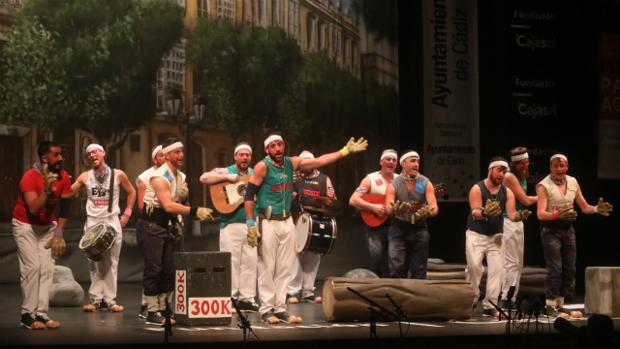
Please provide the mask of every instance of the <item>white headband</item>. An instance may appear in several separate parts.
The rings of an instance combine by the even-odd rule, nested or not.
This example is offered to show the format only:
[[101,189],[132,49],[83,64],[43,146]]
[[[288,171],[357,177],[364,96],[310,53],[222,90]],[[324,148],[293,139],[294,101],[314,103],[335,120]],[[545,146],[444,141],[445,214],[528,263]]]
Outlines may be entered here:
[[517,162],[522,160],[529,159],[529,156],[527,152],[520,154],[511,156],[511,161],[513,162]]
[[157,155],[161,150],[162,152],[162,145],[159,145],[155,147],[152,152],[151,157],[153,159],[155,159]]
[[507,169],[509,168],[509,166],[507,162],[502,160],[498,160],[491,162],[488,167],[488,169],[493,169],[491,168],[496,167],[500,166],[503,167]]
[[396,160],[398,159],[398,155],[397,155],[396,151],[392,150],[384,150],[381,155],[380,160],[382,160],[388,157],[392,157],[396,159]]
[[550,161],[551,162],[555,159],[561,159],[568,163],[568,160],[566,156],[558,153],[551,156]]
[[104,148],[100,145],[95,143],[92,143],[87,146],[85,150],[86,153],[89,153],[94,150],[99,150],[103,152],[104,152]]
[[278,135],[270,135],[264,142],[264,147],[267,148],[270,143],[277,140],[284,142],[282,137]]
[[179,141],[176,142],[171,144],[162,149],[162,151],[164,154],[168,154],[170,152],[180,148],[183,148],[183,143]]
[[247,144],[239,144],[234,150],[233,155],[236,155],[239,150],[246,149],[250,152],[251,155],[252,151],[252,148]]
[[303,151],[303,152],[299,154],[298,158],[301,159],[313,159],[315,158],[313,154],[311,152],[307,151]]
[[402,166],[405,160],[410,157],[414,157],[419,159],[420,158],[419,154],[415,151],[410,151],[406,153],[402,155],[401,154],[400,165]]

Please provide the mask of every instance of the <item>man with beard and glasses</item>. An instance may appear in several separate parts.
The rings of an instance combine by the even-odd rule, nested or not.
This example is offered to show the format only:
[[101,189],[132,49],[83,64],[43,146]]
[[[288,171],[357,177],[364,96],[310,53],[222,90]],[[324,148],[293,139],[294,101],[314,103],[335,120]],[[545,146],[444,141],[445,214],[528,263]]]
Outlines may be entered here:
[[[241,205],[233,212],[221,215],[220,226],[220,251],[231,252],[231,296],[237,300],[237,304],[240,311],[257,312],[259,308],[255,301],[257,281],[257,269],[258,259],[256,246],[247,245],[247,227],[244,207]],[[225,168],[216,168],[203,174],[200,178],[201,183],[210,185],[227,181],[234,183],[239,182],[242,176],[251,176],[254,170],[249,166],[252,159],[252,150],[249,144],[244,141],[235,146],[233,153],[235,163]]]
[[[63,236],[63,231],[70,209],[70,198],[73,194],[71,188],[71,178],[62,168],[62,151],[59,144],[48,141],[42,141],[38,147],[38,152],[39,161],[22,176],[19,184],[20,192],[13,212],[12,231],[17,247],[20,275],[20,284],[22,297],[21,312],[21,326],[30,329],[55,329],[61,326],[60,322],[50,319],[48,315],[49,305],[49,294],[52,283],[55,260],[65,252],[65,242]],[[56,208],[60,209],[56,217]]]
[[393,180],[398,161],[398,153],[393,149],[385,149],[380,156],[380,170],[369,174],[363,179],[357,189],[354,191],[349,200],[349,205],[361,210],[374,213],[378,217],[385,217],[385,221],[376,227],[366,226],[366,230],[368,253],[368,266],[370,270],[380,277],[388,277],[389,273],[388,258],[388,234],[390,223],[387,217],[386,208],[384,200],[380,203],[374,203],[364,200],[364,195],[371,194],[385,195],[388,186]]
[[476,306],[480,295],[480,284],[484,271],[483,261],[486,256],[487,266],[486,293],[482,303],[484,315],[497,316],[498,312],[491,302],[498,299],[500,293],[504,267],[504,247],[502,235],[503,229],[503,223],[502,212],[506,211],[509,218],[513,221],[522,221],[529,215],[528,211],[515,209],[515,198],[513,192],[502,183],[509,166],[506,160],[501,157],[494,157],[489,164],[487,178],[473,185],[469,193],[469,201],[471,212],[468,216],[466,236],[466,252],[467,268],[466,275],[472,286],[475,296],[473,305]]
[[436,216],[439,212],[433,184],[427,177],[419,173],[420,157],[417,151],[407,151],[401,156],[400,163],[402,170],[401,174],[395,177],[392,182],[388,185],[386,195],[386,210],[388,215],[393,215],[388,233],[388,250],[390,277],[399,278],[426,279],[427,269],[427,262],[429,254],[429,234],[427,224],[427,219]]
[[[165,325],[165,316],[161,312],[161,305],[172,304],[174,292],[174,264],[173,257],[175,240],[179,237],[177,232],[170,228],[172,219],[176,221],[178,215],[189,216],[201,221],[212,220],[211,210],[205,207],[187,206],[180,203],[181,199],[187,196],[187,188],[185,184],[185,174],[179,170],[184,160],[183,144],[175,139],[168,139],[161,147],[167,161],[157,169],[150,178],[144,197],[144,207],[136,225],[136,233],[138,241],[144,260],[143,287],[147,309],[146,324]],[[176,324],[172,319],[171,324]]]
[[[504,279],[502,285],[502,308],[507,308],[509,302],[513,304],[516,300],[523,268],[524,259],[524,225],[522,221],[514,222],[507,217],[506,212],[503,213],[503,235],[505,251],[504,260]],[[515,202],[517,210],[523,210],[529,214],[529,210],[525,211],[526,207],[536,204],[537,196],[527,196],[527,179],[529,176],[529,157],[527,148],[523,147],[516,147],[510,151],[510,171],[506,173],[503,180],[503,184],[513,192],[516,200]],[[514,287],[514,291],[512,299],[508,300],[508,294],[510,287]]]
[[537,206],[537,216],[541,223],[541,236],[547,272],[545,282],[546,309],[549,315],[554,316],[564,309],[564,298],[572,296],[574,289],[574,282],[576,267],[576,242],[575,233],[572,222],[576,220],[577,214],[573,207],[575,201],[584,214],[599,214],[607,217],[613,210],[612,205],[600,198],[596,205],[590,205],[583,196],[578,182],[574,177],[567,175],[569,164],[566,156],[558,153],[550,156],[550,174],[537,184],[536,189],[538,199]]
[[[282,322],[295,323],[303,322],[301,317],[290,315],[286,312],[286,297],[287,285],[291,275],[291,266],[296,255],[294,248],[294,236],[295,228],[290,214],[294,171],[321,167],[334,162],[352,153],[364,151],[368,144],[364,137],[356,141],[352,137],[341,150],[323,155],[315,159],[284,156],[285,144],[281,135],[273,134],[265,138],[264,145],[267,156],[256,164],[245,194],[245,203],[246,223],[248,227],[248,243],[252,246],[257,246],[260,230],[259,263],[259,275],[258,284],[261,316],[263,321],[270,324]],[[254,219],[255,207],[258,211],[259,220],[258,227]],[[256,195],[256,205],[254,200]]]
[[[89,288],[90,303],[83,306],[84,312],[94,312],[100,309],[115,312],[122,312],[125,308],[116,302],[117,288],[118,265],[122,243],[122,230],[127,224],[132,212],[132,208],[135,202],[136,193],[127,176],[122,170],[112,168],[106,164],[105,157],[106,153],[101,145],[93,143],[87,146],[85,150],[85,155],[92,165],[92,169],[81,174],[72,186],[72,190],[77,194],[82,187],[85,187],[87,196],[86,207],[87,218],[84,227],[85,232],[95,225],[103,222],[114,229],[116,233],[111,248],[103,253],[99,261],[88,260],[91,284]],[[120,190],[121,186],[127,194],[126,207],[119,220],[120,209],[119,204]]]

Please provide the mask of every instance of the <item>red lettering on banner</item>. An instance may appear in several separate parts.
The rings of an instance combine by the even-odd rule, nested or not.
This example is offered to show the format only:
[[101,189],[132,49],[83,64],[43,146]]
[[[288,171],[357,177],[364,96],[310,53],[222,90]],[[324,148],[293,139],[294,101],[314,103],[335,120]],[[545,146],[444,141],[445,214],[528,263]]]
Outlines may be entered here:
[[229,307],[231,302],[230,300],[222,300],[221,303],[221,310],[222,314],[231,314],[231,311]]
[[190,298],[190,310],[189,318],[222,318],[231,316],[230,306],[231,302],[229,297],[206,297],[204,298]]

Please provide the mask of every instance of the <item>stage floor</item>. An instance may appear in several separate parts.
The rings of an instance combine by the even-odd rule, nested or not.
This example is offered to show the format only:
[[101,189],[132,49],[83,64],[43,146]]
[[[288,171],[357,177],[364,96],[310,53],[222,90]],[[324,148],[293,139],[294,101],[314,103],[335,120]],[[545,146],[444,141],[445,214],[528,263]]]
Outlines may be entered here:
[[[542,316],[537,319],[515,322],[510,328],[513,335],[506,338],[506,322],[477,314],[467,321],[423,322],[405,322],[401,324],[402,336],[397,322],[377,322],[376,327],[376,339],[369,340],[371,334],[369,322],[339,323],[325,322],[320,304],[303,303],[289,306],[289,312],[303,317],[305,323],[297,325],[268,325],[261,322],[257,313],[247,313],[254,333],[249,335],[248,343],[255,347],[261,346],[270,347],[312,347],[332,343],[350,344],[359,347],[376,347],[380,343],[399,346],[421,345],[425,347],[501,347],[507,344],[513,347],[560,347],[570,343],[572,339],[570,335],[559,333],[553,329],[553,319]],[[61,308],[51,308],[50,315],[63,323],[59,330],[32,331],[20,327],[20,293],[18,284],[0,284],[0,310],[2,315],[0,321],[1,347],[12,346],[61,346],[76,345],[81,346],[96,345],[129,344],[133,347],[152,346],[165,343],[164,328],[145,324],[138,316],[141,285],[137,283],[121,283],[119,287],[118,302],[126,307],[123,313],[100,312],[96,313],[83,313],[81,307]],[[168,344],[212,343],[221,346],[239,347],[243,341],[243,331],[237,327],[237,318],[234,314],[230,325],[210,326],[175,326]],[[587,325],[587,319],[574,319],[570,323],[579,327]],[[613,340],[617,342],[620,320],[616,319],[614,325],[616,331]],[[88,285],[82,285],[86,291]]]

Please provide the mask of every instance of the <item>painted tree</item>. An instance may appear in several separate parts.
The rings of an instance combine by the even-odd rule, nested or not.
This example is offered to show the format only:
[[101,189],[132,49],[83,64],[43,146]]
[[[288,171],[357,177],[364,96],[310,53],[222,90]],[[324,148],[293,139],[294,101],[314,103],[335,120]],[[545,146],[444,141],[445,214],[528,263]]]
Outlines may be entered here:
[[37,126],[44,130],[60,130],[70,128],[80,128],[91,132],[111,149],[121,145],[129,133],[149,121],[154,115],[154,102],[153,85],[162,57],[179,39],[182,33],[182,9],[173,2],[166,0],[90,0],[72,1],[28,0],[16,15],[14,28],[5,47],[0,65],[0,120],[7,123]]
[[187,56],[190,63],[194,66],[199,88],[207,100],[208,116],[214,119],[219,127],[226,130],[236,139],[244,134],[252,134],[255,142],[267,130],[281,129],[281,116],[278,110],[278,105],[295,79],[303,64],[302,54],[295,40],[287,36],[280,27],[267,27],[236,26],[226,21],[215,21],[205,18],[200,21],[188,41],[187,48]]

